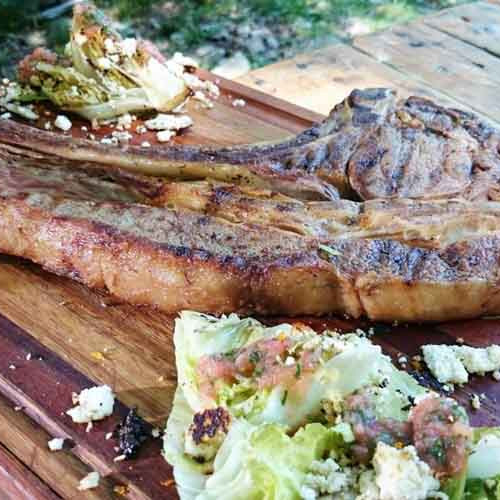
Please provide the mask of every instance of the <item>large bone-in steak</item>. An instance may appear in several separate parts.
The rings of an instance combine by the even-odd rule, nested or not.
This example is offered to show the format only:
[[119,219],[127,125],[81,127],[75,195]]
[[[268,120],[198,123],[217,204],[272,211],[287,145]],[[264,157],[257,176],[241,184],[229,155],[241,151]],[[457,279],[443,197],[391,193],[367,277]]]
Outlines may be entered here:
[[104,288],[124,301],[155,306],[170,313],[186,308],[204,311],[294,315],[336,313],[381,320],[433,321],[499,314],[500,204],[496,202],[500,175],[499,134],[470,114],[440,107],[430,101],[414,97],[397,103],[394,93],[384,88],[352,92],[323,122],[282,143],[215,149],[181,146],[151,150],[133,146],[115,147],[43,131],[8,120],[0,121],[0,251],[33,260],[53,272],[72,277],[92,287]]

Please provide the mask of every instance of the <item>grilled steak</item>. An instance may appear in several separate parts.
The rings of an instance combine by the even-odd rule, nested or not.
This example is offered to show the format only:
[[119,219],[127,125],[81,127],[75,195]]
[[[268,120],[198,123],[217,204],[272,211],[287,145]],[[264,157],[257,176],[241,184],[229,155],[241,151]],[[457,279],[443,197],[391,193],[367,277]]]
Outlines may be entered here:
[[[500,254],[500,206],[493,202],[482,204],[459,201],[373,201],[361,203],[340,200],[336,202],[297,202],[280,195],[276,201],[270,193],[226,190],[217,208],[202,203],[209,198],[199,195],[197,205],[182,202],[181,189],[189,190],[189,184],[176,188],[155,180],[153,191],[147,179],[136,177],[142,191],[128,190],[123,176],[107,177],[98,169],[72,171],[65,168],[9,165],[5,160],[0,160],[0,249],[4,252],[30,259],[59,274],[69,276],[93,287],[105,288],[119,298],[132,303],[152,305],[170,313],[187,307],[204,311],[295,315],[304,314],[340,313],[386,320],[442,320],[500,313],[497,278]],[[247,202],[253,207],[276,205],[273,210],[261,210],[261,216],[227,215],[230,206],[244,207]],[[289,227],[275,219],[279,213],[295,217],[296,222]],[[202,183],[195,186],[207,195],[221,188]],[[323,216],[346,230],[321,226]],[[309,229],[318,219],[323,233],[319,235]]]
[[262,189],[271,189],[302,200],[337,199],[340,192],[341,197],[356,200],[388,198],[459,198],[482,201],[499,199],[500,160],[499,156],[500,134],[470,114],[441,107],[428,100],[414,97],[398,102],[393,92],[386,89],[354,90],[349,97],[334,108],[325,120],[291,139],[275,144],[251,145],[217,149],[188,146],[148,149],[137,146],[110,146],[40,130],[6,120],[0,122],[0,144],[23,154],[35,152],[46,161],[57,158],[59,164],[72,165],[83,162],[104,166],[114,166],[136,172],[165,176],[178,180],[197,180],[210,179]]
[[95,142],[45,131],[7,120],[0,121],[0,143],[43,153],[45,157],[56,156],[68,164],[83,162],[91,162],[103,165],[118,166],[132,171],[181,179],[212,179],[278,191],[301,199],[338,199],[337,189],[345,196],[352,196],[346,172],[347,162],[365,136],[377,129],[395,105],[394,92],[384,89],[373,89],[364,91],[354,91],[349,98],[335,107],[328,118],[322,123],[314,126],[291,139],[275,144],[249,145],[216,149],[188,146],[174,146],[166,148],[145,148],[130,145],[112,147]]

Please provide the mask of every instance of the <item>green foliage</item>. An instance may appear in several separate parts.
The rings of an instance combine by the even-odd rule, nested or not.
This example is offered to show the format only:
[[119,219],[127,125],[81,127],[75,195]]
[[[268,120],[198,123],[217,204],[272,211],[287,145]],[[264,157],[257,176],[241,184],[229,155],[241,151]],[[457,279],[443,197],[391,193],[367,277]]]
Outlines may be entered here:
[[[215,56],[206,59],[205,65],[216,64],[220,58],[242,49],[254,67],[264,65],[281,58],[337,40],[350,38],[349,25],[355,22],[366,30],[382,29],[392,24],[406,22],[416,17],[466,0],[96,0],[97,5],[107,10],[112,17],[119,19],[122,32],[128,37],[135,33],[158,42],[163,50],[169,53],[177,51],[192,53],[200,46],[208,45],[215,49]],[[12,44],[19,46],[22,54],[28,52],[27,34],[35,30],[41,32],[48,46],[60,52],[67,38],[70,11],[54,20],[41,19],[36,15],[52,3],[45,0],[30,0],[24,3],[17,0],[0,0],[0,69],[10,60],[18,58],[19,50],[12,49]],[[272,33],[277,42],[277,46],[274,50],[257,52],[249,49],[244,39],[236,33],[238,28],[247,24],[251,30],[264,27]],[[13,41],[17,33],[18,39]]]

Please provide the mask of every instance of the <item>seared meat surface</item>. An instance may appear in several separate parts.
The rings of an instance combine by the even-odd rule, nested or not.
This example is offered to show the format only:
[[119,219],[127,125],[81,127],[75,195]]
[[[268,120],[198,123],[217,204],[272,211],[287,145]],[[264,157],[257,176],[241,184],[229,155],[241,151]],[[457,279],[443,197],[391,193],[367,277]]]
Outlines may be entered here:
[[217,313],[230,312],[291,315],[337,313],[380,320],[434,321],[499,314],[500,204],[496,202],[500,175],[499,134],[470,114],[443,108],[425,99],[411,98],[398,103],[390,90],[374,89],[354,92],[322,123],[283,143],[218,149],[183,147],[149,150],[136,147],[113,147],[39,130],[7,120],[0,121],[0,251],[36,261],[51,271],[109,291],[123,301],[154,306],[171,313],[185,308]]
[[[441,201],[383,200],[360,203],[344,200],[329,202],[302,202],[263,191],[253,192],[229,186],[155,184],[154,195],[130,191],[119,173],[106,178],[99,169],[76,170],[50,167],[50,181],[40,187],[48,169],[7,164],[4,160],[0,167],[0,251],[30,259],[59,274],[69,276],[90,286],[107,289],[118,298],[136,304],[148,304],[168,312],[189,308],[204,311],[294,315],[339,313],[385,320],[444,320],[499,313],[497,270],[500,256],[500,205],[493,202],[478,204],[465,201]],[[207,203],[214,190],[219,193],[219,205]],[[148,180],[137,175],[137,185]],[[202,192],[197,199],[190,187]]]
[[497,200],[500,175],[500,160],[499,156],[500,134],[472,115],[456,110],[444,108],[426,99],[414,97],[398,101],[394,93],[387,89],[355,90],[341,103],[336,106],[325,120],[293,138],[277,143],[238,146],[217,149],[191,146],[176,146],[150,149],[137,146],[111,146],[40,130],[7,120],[0,121],[0,144],[28,154],[36,153],[39,160],[71,166],[85,162],[106,167],[118,167],[131,171],[183,180],[215,180],[260,189],[273,190],[298,199],[309,200],[337,199],[339,193],[342,198],[366,200],[384,198],[460,198],[468,200]]

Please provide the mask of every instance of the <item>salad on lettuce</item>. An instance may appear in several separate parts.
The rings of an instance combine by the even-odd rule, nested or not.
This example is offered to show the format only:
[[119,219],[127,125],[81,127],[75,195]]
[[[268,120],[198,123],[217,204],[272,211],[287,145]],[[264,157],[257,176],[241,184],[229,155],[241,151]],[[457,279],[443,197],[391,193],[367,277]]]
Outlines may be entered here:
[[316,333],[307,326],[284,324],[268,328],[255,320],[231,315],[221,319],[185,310],[177,321],[174,337],[178,378],[178,387],[164,437],[164,456],[172,466],[181,499],[256,499],[278,500],[348,499],[357,500],[500,499],[500,431],[496,429],[471,429],[464,409],[454,400],[442,397],[421,386],[408,374],[396,368],[388,357],[361,332],[343,335],[333,332]]

